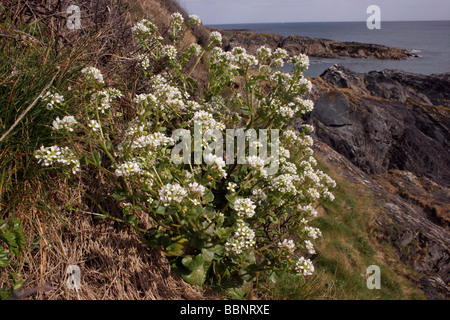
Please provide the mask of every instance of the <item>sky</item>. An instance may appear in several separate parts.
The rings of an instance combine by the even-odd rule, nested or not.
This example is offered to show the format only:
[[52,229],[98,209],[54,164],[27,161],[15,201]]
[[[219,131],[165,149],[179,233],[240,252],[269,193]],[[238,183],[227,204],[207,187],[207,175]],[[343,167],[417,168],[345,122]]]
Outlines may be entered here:
[[450,0],[444,0],[178,0],[181,6],[185,8],[189,13],[198,15],[205,25],[218,24],[289,22],[313,22],[336,21],[366,21],[371,14],[366,12],[369,5],[376,5],[380,7],[382,21],[406,21],[429,20],[450,20]]

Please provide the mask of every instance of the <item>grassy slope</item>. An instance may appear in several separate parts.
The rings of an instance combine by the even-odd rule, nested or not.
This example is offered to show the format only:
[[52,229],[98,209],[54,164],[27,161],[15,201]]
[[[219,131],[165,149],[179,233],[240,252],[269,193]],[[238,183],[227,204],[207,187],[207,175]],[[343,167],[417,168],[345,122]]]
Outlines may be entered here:
[[[317,254],[314,259],[317,274],[307,282],[291,276],[286,276],[281,283],[275,285],[266,280],[261,285],[261,292],[266,292],[265,297],[277,299],[364,299],[398,300],[405,299],[425,299],[423,293],[414,287],[409,278],[414,278],[414,272],[398,260],[392,247],[386,244],[380,244],[376,237],[376,228],[374,228],[373,218],[377,213],[378,205],[364,186],[341,176],[334,170],[319,159],[319,167],[336,180],[338,186],[334,189],[335,201],[324,204],[313,224],[321,229],[323,237],[315,241]],[[380,267],[381,273],[381,290],[369,290],[366,285],[367,273],[367,268],[371,265],[376,265]]]

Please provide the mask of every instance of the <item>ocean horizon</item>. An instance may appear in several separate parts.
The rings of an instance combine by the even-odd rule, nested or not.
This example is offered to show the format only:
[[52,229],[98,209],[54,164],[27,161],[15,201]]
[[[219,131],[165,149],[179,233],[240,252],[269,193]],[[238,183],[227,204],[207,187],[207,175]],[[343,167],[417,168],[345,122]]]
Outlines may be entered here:
[[408,72],[428,75],[432,74],[450,72],[450,20],[426,20],[424,21],[382,21],[380,29],[368,29],[365,21],[335,22],[295,22],[271,23],[214,24],[209,26],[220,29],[241,29],[253,32],[278,34],[282,36],[296,35],[333,40],[377,44],[405,49],[416,54],[418,58],[409,58],[405,60],[392,60],[364,59],[344,57],[336,58],[324,58],[310,57],[311,66],[305,75],[311,77],[319,76],[325,70],[332,65],[337,63],[353,71],[363,73],[388,69],[397,69]]

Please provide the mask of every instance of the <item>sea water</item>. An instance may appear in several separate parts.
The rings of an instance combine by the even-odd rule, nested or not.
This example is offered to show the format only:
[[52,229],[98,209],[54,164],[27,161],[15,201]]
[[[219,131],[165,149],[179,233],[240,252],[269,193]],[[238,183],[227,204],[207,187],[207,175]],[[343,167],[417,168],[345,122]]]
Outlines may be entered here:
[[450,72],[450,21],[433,21],[391,22],[381,22],[381,29],[368,29],[365,22],[322,22],[300,23],[234,24],[212,26],[221,29],[244,29],[254,32],[278,34],[284,36],[297,35],[334,40],[378,44],[405,49],[414,53],[420,57],[401,60],[362,59],[343,57],[330,59],[310,57],[310,68],[304,75],[311,77],[319,76],[323,71],[332,65],[337,63],[356,72],[367,72],[375,70],[396,69],[419,74],[427,74]]

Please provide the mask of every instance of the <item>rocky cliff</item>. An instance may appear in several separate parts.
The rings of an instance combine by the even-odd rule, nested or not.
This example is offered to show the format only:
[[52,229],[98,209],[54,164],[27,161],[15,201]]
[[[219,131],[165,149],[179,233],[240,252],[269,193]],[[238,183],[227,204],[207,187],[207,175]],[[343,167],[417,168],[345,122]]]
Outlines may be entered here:
[[418,283],[430,299],[449,299],[450,267],[450,144],[450,102],[448,90],[450,86],[450,74],[425,76],[412,74],[396,70],[387,70],[360,74],[335,65],[313,80],[315,108],[306,120],[315,126],[316,140],[323,145],[321,155],[351,179],[358,179],[380,202],[378,213],[374,220],[381,233],[380,240],[390,243],[397,251],[399,258],[422,275]]
[[325,58],[335,58],[341,56],[359,58],[392,59],[398,60],[416,56],[412,53],[403,49],[389,47],[381,45],[352,42],[339,41],[324,39],[312,38],[304,36],[292,36],[284,37],[280,35],[264,33],[257,33],[239,30],[219,30],[223,36],[223,46],[225,50],[229,50],[236,46],[240,46],[246,49],[249,53],[254,54],[259,47],[263,45],[272,49],[281,48],[287,50],[290,55],[296,55],[303,53],[309,56]]

